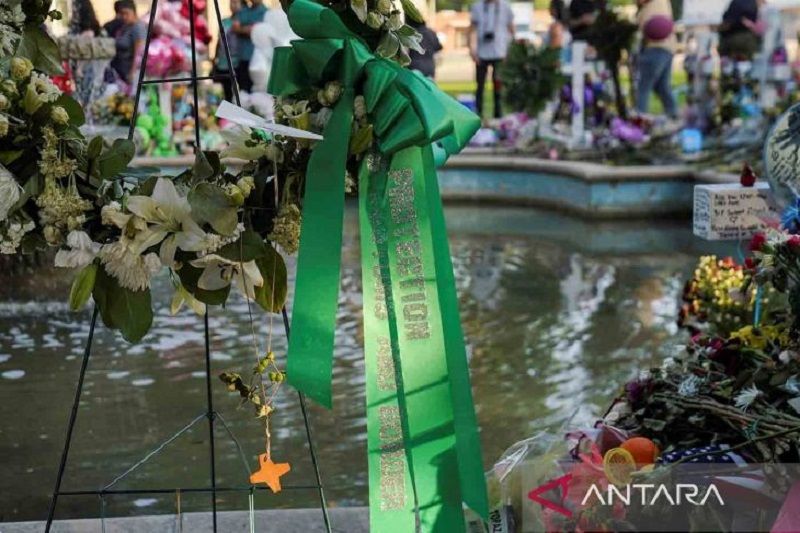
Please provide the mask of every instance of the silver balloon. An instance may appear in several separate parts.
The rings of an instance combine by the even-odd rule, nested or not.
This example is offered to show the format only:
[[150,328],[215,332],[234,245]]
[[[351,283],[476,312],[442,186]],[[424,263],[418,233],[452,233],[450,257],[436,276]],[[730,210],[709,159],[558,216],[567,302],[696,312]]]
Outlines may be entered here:
[[780,212],[794,202],[795,197],[800,196],[800,104],[795,104],[783,114],[779,118],[767,136],[763,154],[766,179],[771,189],[771,201]]

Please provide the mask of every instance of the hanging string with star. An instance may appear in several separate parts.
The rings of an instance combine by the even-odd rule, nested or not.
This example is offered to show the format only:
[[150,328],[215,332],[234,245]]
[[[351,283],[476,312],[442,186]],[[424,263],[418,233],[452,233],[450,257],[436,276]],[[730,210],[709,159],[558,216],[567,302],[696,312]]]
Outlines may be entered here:
[[[265,443],[265,453],[259,455],[260,469],[250,477],[250,482],[254,484],[263,482],[274,492],[279,492],[281,488],[279,478],[291,469],[289,463],[274,463],[271,458],[271,416],[274,411],[274,401],[285,379],[285,374],[277,365],[272,347],[274,320],[273,314],[269,312],[267,344],[265,352],[261,350],[254,319],[250,299],[246,298],[253,350],[255,362],[250,383],[246,385],[239,373],[223,373],[219,378],[228,385],[229,390],[238,392],[242,398],[242,403],[252,403],[256,410],[256,416],[264,421]],[[277,163],[273,160],[273,181],[276,207],[279,202]],[[272,308],[274,308],[276,268],[278,263],[273,261],[273,270],[271,278],[271,288]],[[238,273],[241,278],[242,286],[246,287],[245,271],[243,263],[240,259]],[[243,243],[240,239],[240,257],[243,257]]]

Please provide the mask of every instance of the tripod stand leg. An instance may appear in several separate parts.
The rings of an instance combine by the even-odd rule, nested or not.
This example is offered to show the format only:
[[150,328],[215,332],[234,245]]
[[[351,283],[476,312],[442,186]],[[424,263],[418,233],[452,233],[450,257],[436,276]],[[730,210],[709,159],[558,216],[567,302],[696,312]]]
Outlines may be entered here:
[[[327,506],[326,498],[324,492],[313,439],[305,401],[305,397],[302,393],[298,391],[301,410],[305,426],[311,459],[315,474],[319,497],[325,525],[327,533],[331,533],[331,526]],[[290,332],[290,327],[288,315],[285,306],[282,310],[283,321],[288,343]]]
[[207,308],[204,317],[205,343],[206,384],[207,390],[207,415],[209,423],[210,453],[210,472],[212,495],[212,507],[213,531],[217,532],[216,475],[215,446],[214,430],[215,414],[213,406],[212,388],[211,381],[210,348],[210,340],[208,314]]
[[46,525],[45,533],[49,533],[55,513],[64,473],[68,457],[73,433],[76,420],[89,358],[91,354],[91,350],[96,323],[98,315],[98,309],[95,305],[92,316],[89,332],[80,370],[79,377],[76,389],[72,408],[68,424],[66,437],[62,453],[54,489],[52,495]]

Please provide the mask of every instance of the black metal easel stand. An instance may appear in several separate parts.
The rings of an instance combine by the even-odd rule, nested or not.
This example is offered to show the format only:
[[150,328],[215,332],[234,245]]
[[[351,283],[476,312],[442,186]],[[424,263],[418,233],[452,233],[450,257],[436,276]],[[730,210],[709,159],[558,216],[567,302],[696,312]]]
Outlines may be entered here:
[[[85,347],[56,480],[49,508],[45,532],[50,532],[60,496],[99,496],[104,506],[105,496],[118,495],[151,494],[211,493],[213,531],[217,532],[217,512],[216,497],[218,492],[251,492],[268,489],[264,487],[247,486],[237,487],[217,487],[216,480],[215,422],[219,420],[228,435],[237,447],[243,463],[245,473],[249,475],[248,463],[240,445],[220,414],[213,408],[208,310],[204,317],[206,397],[206,410],[123,473],[99,490],[62,491],[61,487],[67,463],[89,360],[99,311],[95,305]],[[210,487],[180,487],[119,490],[112,487],[146,462],[162,449],[204,419],[208,420],[209,435]],[[224,52],[229,66],[228,74],[198,77],[195,34],[195,10],[193,2],[189,1],[192,71],[190,77],[144,80],[150,43],[159,0],[152,0],[147,33],[135,96],[134,110],[129,131],[129,140],[133,137],[143,85],[152,84],[158,85],[175,82],[187,82],[192,84],[195,143],[195,153],[201,149],[199,118],[198,81],[229,78],[232,85],[235,103],[240,104],[238,85],[232,66],[231,56],[219,7],[219,0],[213,0],[214,8]],[[283,490],[317,490],[326,530],[330,533],[331,527],[304,395],[298,393],[316,484],[284,486]],[[284,307],[282,315],[287,340],[290,333],[288,313]]]

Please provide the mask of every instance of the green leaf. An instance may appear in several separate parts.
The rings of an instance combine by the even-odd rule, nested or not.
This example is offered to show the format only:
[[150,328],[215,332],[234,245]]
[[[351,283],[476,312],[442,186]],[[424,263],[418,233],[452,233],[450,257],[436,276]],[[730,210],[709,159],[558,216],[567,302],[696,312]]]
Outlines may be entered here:
[[223,235],[229,235],[233,233],[238,223],[237,207],[233,205],[224,191],[219,187],[210,183],[204,182],[196,185],[189,193],[188,200],[192,208],[192,215],[198,222],[210,224],[215,231]]
[[94,288],[98,267],[97,263],[91,263],[78,273],[74,280],[70,291],[69,304],[72,311],[77,311],[85,305],[91,295]]
[[366,21],[368,10],[367,0],[351,0],[351,7],[360,22],[364,23]]
[[24,150],[6,150],[4,151],[0,151],[0,164],[9,165],[18,159],[24,152]]
[[78,102],[66,94],[62,94],[54,103],[54,105],[63,107],[69,116],[69,122],[71,126],[80,127],[85,123],[85,115],[82,107]]
[[376,51],[379,55],[385,58],[393,58],[398,52],[400,45],[399,38],[392,32],[388,32],[383,34]]
[[104,179],[111,179],[115,177],[125,170],[135,154],[135,146],[133,142],[127,139],[115,139],[111,147],[98,157],[97,161],[98,169],[100,176]]
[[24,30],[21,40],[16,52],[19,56],[28,58],[33,64],[36,69],[51,75],[56,75],[63,74],[60,55],[58,46],[52,38],[44,31],[36,25],[28,25]]
[[93,159],[98,158],[101,154],[103,146],[103,139],[99,136],[94,136],[88,144],[86,154],[88,158]]
[[356,132],[352,137],[350,141],[350,145],[349,149],[350,153],[355,155],[363,153],[372,145],[373,139],[373,126],[370,124],[365,127],[358,128]]
[[211,180],[217,177],[221,174],[221,161],[217,152],[209,151],[205,151],[196,153],[193,169],[193,181],[197,183]]
[[33,176],[30,177],[23,187],[24,191],[28,197],[38,197],[40,193],[44,190],[44,179],[42,175],[37,171]]
[[249,262],[265,255],[269,252],[269,247],[257,233],[251,230],[248,230],[242,233],[238,240],[223,247],[218,250],[217,254],[226,259],[233,261]]
[[407,18],[416,22],[420,23],[424,22],[424,18],[413,2],[413,0],[401,0],[401,5],[405,14]]
[[277,313],[281,311],[285,304],[288,290],[287,271],[283,258],[272,246],[268,246],[266,254],[259,257],[255,260],[264,281],[262,287],[255,287],[255,300],[265,311]]
[[208,305],[222,305],[227,301],[231,288],[230,286],[213,291],[208,291],[197,287],[197,283],[204,270],[190,265],[187,258],[183,265],[177,272],[184,288],[194,296],[198,300]]
[[118,329],[126,340],[130,342],[138,342],[149,331],[153,318],[151,303],[151,295],[149,290],[134,291],[121,287],[116,280],[106,272],[104,268],[98,268],[93,293],[94,299],[98,306],[105,325],[112,329]]

